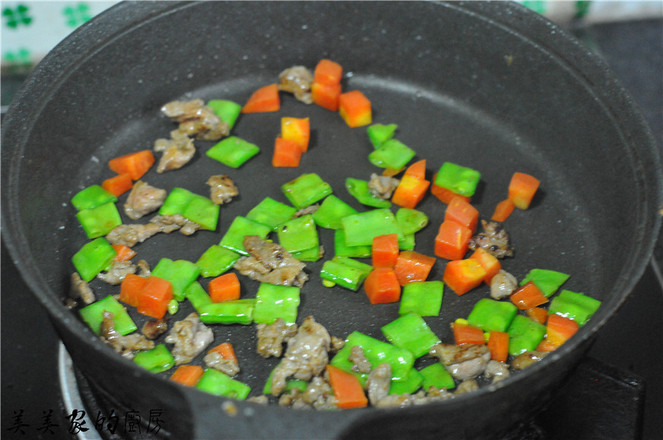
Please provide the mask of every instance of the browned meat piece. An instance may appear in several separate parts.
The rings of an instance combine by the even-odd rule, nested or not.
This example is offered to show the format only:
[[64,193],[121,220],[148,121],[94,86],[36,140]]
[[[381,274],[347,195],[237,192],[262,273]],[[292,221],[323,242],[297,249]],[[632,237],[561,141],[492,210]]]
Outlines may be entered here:
[[116,227],[105,236],[109,243],[114,244],[120,244],[132,247],[138,243],[141,243],[154,235],[162,231],[158,224],[151,223],[145,224],[123,224]]
[[382,176],[372,173],[368,185],[369,191],[375,196],[382,199],[390,199],[393,193],[400,183],[398,179],[388,176]]
[[293,66],[282,71],[279,75],[278,89],[286,92],[293,93],[296,99],[304,103],[309,104],[314,103],[310,91],[313,80],[313,74],[305,66]]
[[297,329],[297,324],[286,324],[282,318],[278,318],[274,323],[268,325],[262,323],[257,325],[257,335],[258,339],[257,348],[258,353],[265,358],[272,356],[277,357],[281,356],[283,349],[283,344],[296,335]]
[[508,365],[502,362],[491,360],[488,364],[484,372],[484,376],[489,379],[491,378],[493,379],[492,383],[495,383],[507,378],[510,376],[509,367]]
[[343,348],[345,344],[345,340],[341,338],[335,336],[331,336],[331,347],[330,352],[335,353],[339,351]]
[[155,339],[166,332],[168,329],[167,321],[164,317],[160,319],[155,319],[146,321],[141,330],[145,337],[151,340]]
[[[76,272],[73,272],[70,278],[70,290],[69,295],[71,300],[76,300],[81,299],[84,304],[90,304],[96,301],[96,299],[93,290],[90,288],[88,283],[81,279],[80,275]],[[75,306],[75,302],[71,305]]]
[[291,377],[307,381],[320,374],[328,363],[328,354],[330,347],[330,337],[325,327],[315,321],[312,316],[308,316],[299,328],[297,334],[288,341],[286,352],[281,362],[274,370],[271,391],[273,395],[279,396],[285,388],[286,380]]
[[483,231],[472,237],[469,243],[469,248],[475,250],[480,247],[487,251],[496,257],[501,259],[507,257],[513,257],[514,251],[510,243],[509,235],[499,222],[481,220]]
[[518,281],[513,275],[501,269],[500,269],[498,273],[494,275],[490,282],[490,295],[493,299],[500,300],[509,297],[518,287]]
[[167,171],[176,170],[181,168],[193,159],[196,152],[193,140],[186,135],[176,130],[171,133],[171,139],[157,139],[154,144],[153,151],[163,153],[159,161],[157,168],[157,173],[162,173]]
[[547,354],[546,352],[532,351],[528,351],[519,355],[512,361],[511,366],[514,370],[521,370],[526,368],[540,361]]
[[226,359],[219,353],[215,351],[210,351],[204,356],[203,360],[205,364],[208,368],[213,368],[231,377],[237,375],[240,371],[238,363],[233,359]]
[[137,264],[137,272],[139,276],[147,278],[151,275],[151,270],[148,263],[144,260],[139,260]]
[[263,394],[264,395],[254,396],[249,397],[245,400],[252,402],[265,405],[269,404],[269,400],[267,396]]
[[229,134],[229,125],[216,116],[211,108],[204,105],[204,101],[200,99],[195,99],[188,101],[173,101],[166,104],[161,108],[162,113],[171,118],[180,124],[178,130],[181,133],[189,137],[195,137],[201,140],[217,140]]
[[469,380],[465,380],[458,385],[456,389],[455,394],[458,395],[478,390],[479,386],[477,382],[473,379],[467,379]]
[[122,335],[116,331],[114,327],[113,314],[104,310],[103,318],[100,329],[100,339],[110,345],[113,349],[124,357],[131,359],[134,357],[134,351],[141,350],[149,350],[154,348],[154,342],[147,339],[141,334],[135,333],[127,335]]
[[184,235],[191,235],[200,229],[200,225],[178,214],[173,215],[165,215],[167,216],[158,215],[152,218],[149,222],[156,224],[161,228],[160,232],[169,233],[177,230]]
[[391,365],[387,363],[383,363],[374,368],[369,375],[366,382],[366,388],[369,401],[372,405],[377,405],[377,403],[388,396],[391,383],[392,375]]
[[258,236],[246,236],[243,241],[243,244],[250,256],[241,258],[234,264],[234,268],[241,274],[249,277],[258,281],[272,284],[301,287],[308,279],[308,275],[303,271],[305,264],[295,258],[281,246],[275,243],[264,240]]
[[483,373],[490,359],[490,352],[486,345],[473,344],[457,345],[439,343],[433,346],[430,351],[430,354],[439,358],[441,362],[452,375],[455,379],[462,380],[472,379]]
[[206,184],[210,186],[210,198],[212,202],[219,205],[230,202],[232,198],[237,196],[239,193],[238,189],[231,178],[226,175],[217,175],[209,177]]
[[319,209],[320,205],[318,204],[314,204],[307,207],[303,208],[299,210],[293,214],[293,217],[297,218],[308,214],[312,214],[316,212]]
[[414,394],[405,393],[403,394],[391,394],[378,401],[374,406],[381,408],[398,407],[403,407],[415,405],[422,405],[432,402],[450,399],[455,397],[455,394],[449,392],[444,389],[439,389],[431,386],[427,392],[422,390]]
[[111,268],[106,272],[102,272],[97,275],[97,278],[109,284],[114,285],[120,285],[127,275],[128,274],[132,274],[136,272],[137,266],[129,261],[117,261],[112,263]]
[[372,366],[368,360],[365,356],[362,346],[354,346],[351,348],[351,352],[347,359],[353,363],[352,370],[359,373],[370,373]]
[[124,206],[125,214],[131,219],[136,220],[158,209],[163,203],[167,194],[166,190],[162,189],[156,188],[140,180],[135,182]]
[[337,409],[335,396],[331,387],[327,380],[322,376],[316,376],[311,381],[304,392],[294,389],[287,393],[282,394],[279,398],[279,406],[288,406],[297,409]]
[[214,339],[213,331],[202,323],[196,313],[192,313],[184,319],[175,323],[172,329],[166,337],[165,342],[174,345],[171,352],[175,360],[175,365],[192,362],[193,358],[203,351]]

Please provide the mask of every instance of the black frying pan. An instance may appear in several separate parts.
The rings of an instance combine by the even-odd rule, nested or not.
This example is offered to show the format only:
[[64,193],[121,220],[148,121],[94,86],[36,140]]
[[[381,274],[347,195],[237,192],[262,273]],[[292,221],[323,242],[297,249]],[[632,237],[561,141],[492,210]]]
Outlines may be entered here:
[[[539,409],[589,347],[595,333],[620,306],[645,269],[660,223],[661,163],[651,135],[631,100],[599,59],[545,19],[510,3],[357,2],[183,3],[122,3],[82,27],[44,59],[19,93],[3,124],[3,236],[23,277],[49,312],[78,369],[117,404],[149,414],[149,409],[162,408],[162,432],[177,438],[333,438],[432,436],[491,438]],[[503,197],[511,174],[519,170],[539,177],[543,185],[530,210],[513,214],[507,223],[517,254],[503,266],[520,278],[533,266],[571,273],[568,289],[584,292],[604,302],[595,316],[571,341],[537,365],[502,382],[447,402],[403,409],[309,412],[231,401],[177,386],[118,357],[61,304],[72,268],[69,257],[86,241],[68,202],[76,191],[110,176],[105,162],[116,155],[150,147],[156,138],[167,136],[174,125],[159,113],[160,106],[173,99],[222,98],[243,102],[255,88],[275,81],[280,70],[299,63],[310,67],[326,56],[346,67],[345,90],[360,89],[373,101],[374,122],[399,123],[397,138],[415,149],[432,174],[445,160],[480,169],[483,181],[473,201],[485,218]],[[233,133],[261,146],[263,152],[239,170],[227,169],[201,154],[212,145],[200,142],[196,160],[180,171],[158,175],[152,170],[144,179],[158,187],[182,186],[205,195],[207,175],[227,173],[237,182],[242,196],[222,210],[219,230],[186,238],[175,234],[154,238],[135,248],[152,266],[162,257],[195,261],[206,248],[219,241],[234,216],[244,214],[267,195],[280,199],[279,186],[304,172],[315,171],[331,184],[338,196],[353,203],[342,186],[346,176],[367,179],[376,169],[365,160],[370,148],[364,128],[350,129],[334,114],[283,95],[280,113],[242,116]],[[310,314],[341,338],[355,329],[380,338],[380,327],[397,317],[397,305],[369,306],[363,293],[323,288],[316,278],[323,260],[307,265],[313,276],[302,292],[300,319]],[[281,116],[311,117],[313,129],[312,144],[299,169],[273,169],[269,159]],[[274,363],[256,355],[254,327],[216,326],[216,337],[234,342],[242,366],[241,379],[259,391]],[[450,340],[449,321],[466,316],[475,302],[488,293],[485,286],[460,298],[447,289],[440,318],[427,321],[442,340]],[[432,242],[445,208],[430,195],[419,207],[430,215],[431,225],[417,236],[417,251],[433,255]],[[243,279],[243,296],[254,296],[257,283]],[[439,259],[431,276],[440,279],[446,262]],[[322,231],[323,244],[331,251],[331,235]],[[97,296],[116,292],[98,284]]]

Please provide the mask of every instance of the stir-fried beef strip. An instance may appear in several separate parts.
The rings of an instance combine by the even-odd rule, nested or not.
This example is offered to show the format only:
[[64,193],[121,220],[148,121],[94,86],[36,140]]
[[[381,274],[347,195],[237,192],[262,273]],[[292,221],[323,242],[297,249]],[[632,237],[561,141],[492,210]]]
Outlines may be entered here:
[[473,379],[483,373],[490,359],[490,352],[487,346],[482,344],[474,344],[456,345],[439,343],[430,348],[430,354],[439,358],[442,363],[455,379],[462,380]]
[[308,214],[312,214],[316,212],[319,209],[320,205],[318,204],[314,204],[307,207],[301,209],[296,212],[293,216],[294,217],[300,217]]
[[389,199],[400,183],[398,179],[388,176],[383,176],[372,173],[369,180],[368,185],[369,191],[375,196],[382,199]]
[[149,222],[156,224],[161,228],[160,232],[169,233],[178,229],[181,234],[188,236],[191,235],[200,229],[200,225],[178,214],[172,215],[158,215],[152,218]]
[[241,258],[234,264],[234,268],[241,274],[249,277],[257,281],[279,285],[294,286],[302,287],[308,279],[308,275],[303,271],[305,264],[295,258],[281,246],[277,244],[263,239],[258,236],[246,236],[243,241],[243,244],[250,256]]
[[188,101],[173,101],[166,104],[161,108],[161,112],[175,121],[179,123],[178,131],[183,134],[189,137],[195,137],[200,140],[217,140],[229,134],[229,126],[216,115],[211,108],[205,105],[203,99],[195,99]]
[[375,406],[379,408],[386,408],[401,407],[421,405],[436,401],[440,401],[450,399],[455,397],[455,394],[442,389],[431,386],[428,391],[421,390],[414,394],[405,393],[403,394],[391,394],[378,401]]
[[125,213],[131,220],[136,220],[160,208],[164,201],[167,194],[166,190],[157,188],[150,185],[140,180],[135,182],[124,206]]
[[511,257],[514,255],[514,251],[510,243],[509,235],[501,223],[490,221],[486,221],[482,219],[481,222],[483,231],[471,238],[468,246],[470,249],[475,250],[480,247],[487,251],[496,257],[502,259],[502,258]]
[[337,409],[336,404],[336,399],[332,389],[324,374],[313,378],[309,383],[305,391],[301,391],[298,389],[294,389],[287,393],[281,395],[278,402],[280,406],[288,406],[297,409]]
[[366,384],[367,395],[371,405],[377,405],[377,403],[388,396],[392,377],[392,372],[391,365],[387,363],[382,363],[375,367],[370,373],[367,379]]
[[344,346],[345,344],[345,340],[336,336],[331,335],[331,345],[330,352],[332,353],[336,353],[341,350]]
[[204,325],[195,312],[189,315],[184,319],[175,323],[173,327],[166,337],[165,342],[174,345],[171,352],[175,360],[175,364],[178,365],[191,362],[195,356],[199,354],[213,341],[214,337],[212,329]]
[[137,264],[137,274],[142,277],[148,278],[151,274],[151,269],[148,263],[144,260],[139,260]]
[[112,244],[121,244],[132,247],[159,233],[170,233],[177,230],[184,235],[191,235],[200,229],[200,225],[187,219],[179,214],[165,216],[159,215],[154,216],[147,224],[123,224],[116,227],[106,235],[106,239]]
[[526,368],[542,360],[546,356],[547,352],[541,352],[533,350],[534,351],[527,351],[515,357],[510,366],[515,370],[521,370]]
[[488,363],[484,372],[484,377],[489,379],[492,378],[494,383],[498,382],[509,377],[510,375],[509,366],[505,363],[493,360],[490,360]]
[[518,280],[510,273],[500,269],[498,273],[494,275],[490,282],[490,295],[493,299],[500,300],[509,297],[518,287]]
[[296,335],[297,331],[297,325],[293,323],[288,325],[282,318],[278,318],[273,324],[266,324],[262,323],[257,325],[257,335],[258,339],[257,346],[257,351],[262,357],[267,358],[271,356],[280,357],[283,351],[283,344]]
[[137,333],[122,336],[115,328],[114,325],[113,314],[104,310],[103,319],[100,328],[100,339],[110,345],[113,349],[124,357],[130,359],[134,358],[134,351],[143,350],[149,350],[154,348],[154,342],[147,339],[144,335]]
[[310,91],[313,80],[313,75],[310,70],[303,66],[293,66],[282,71],[279,75],[279,82],[278,84],[279,90],[291,93],[293,93],[296,99],[304,103],[309,104],[313,103],[313,99]]
[[171,132],[171,139],[160,138],[155,141],[153,148],[154,152],[161,152],[162,155],[157,166],[157,173],[162,173],[167,171],[176,170],[181,168],[194,158],[196,151],[193,140],[183,133],[177,130]]
[[477,382],[473,379],[468,379],[463,381],[458,385],[456,389],[455,394],[458,395],[478,390],[479,386]]
[[352,370],[358,373],[369,373],[372,367],[369,361],[365,356],[362,346],[352,346],[350,354],[347,359],[353,363]]
[[107,272],[102,272],[97,275],[97,278],[109,284],[114,285],[120,285],[127,275],[128,274],[133,274],[137,271],[137,266],[129,261],[114,261]]
[[238,189],[233,180],[228,175],[213,175],[207,181],[207,185],[210,186],[210,198],[213,203],[220,205],[229,203],[233,198],[239,195]]
[[[76,300],[81,299],[83,303],[87,305],[97,301],[93,291],[87,282],[81,279],[80,275],[76,272],[73,272],[70,278],[70,290],[69,295],[71,300]],[[71,305],[75,306],[75,303]]]
[[308,316],[300,326],[295,336],[288,341],[286,352],[281,362],[274,370],[272,382],[271,393],[276,396],[280,395],[285,388],[286,380],[291,377],[302,380],[308,380],[320,374],[328,363],[329,358],[328,354],[330,347],[331,339],[325,327],[315,321],[312,316]]
[[168,329],[167,321],[164,317],[160,319],[155,319],[147,320],[140,331],[144,334],[147,339],[153,340],[165,333]]
[[203,360],[205,364],[208,368],[212,368],[217,370],[231,377],[237,375],[240,371],[238,363],[233,359],[228,359],[224,358],[221,354],[215,351],[210,351],[204,356]]

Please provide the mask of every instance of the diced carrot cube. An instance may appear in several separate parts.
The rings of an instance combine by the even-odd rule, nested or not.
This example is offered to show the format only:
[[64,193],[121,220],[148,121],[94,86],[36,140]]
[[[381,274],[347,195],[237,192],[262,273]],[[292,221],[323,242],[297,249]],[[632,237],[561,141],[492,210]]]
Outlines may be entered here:
[[200,379],[204,372],[203,368],[201,366],[193,365],[180,365],[171,376],[170,379],[174,381],[183,385],[192,387],[196,385]]
[[367,125],[372,122],[372,118],[371,101],[360,91],[357,90],[343,93],[339,96],[339,111],[340,115],[349,127],[357,127]]
[[332,85],[339,84],[342,78],[343,69],[341,65],[328,59],[321,59],[315,67],[313,77],[313,82],[328,85]]
[[309,118],[282,117],[281,120],[281,138],[296,142],[301,148],[302,152],[306,152],[308,148],[310,137],[310,123]]
[[447,263],[443,276],[443,281],[459,296],[464,294],[476,287],[480,285],[485,277],[486,273],[482,266],[475,260],[469,259],[451,261]]
[[213,302],[220,302],[239,299],[240,297],[241,288],[239,280],[237,276],[234,272],[229,272],[213,279],[209,282],[208,287],[209,295]]
[[470,197],[461,195],[456,193],[446,188],[434,184],[437,174],[433,176],[431,187],[431,193],[442,202],[448,205],[454,197],[461,197],[465,199],[469,204]]
[[158,277],[150,276],[144,286],[138,299],[137,310],[140,313],[158,319],[162,318],[166,314],[169,302],[173,299],[173,292],[171,282]]
[[491,220],[500,222],[504,222],[512,213],[515,207],[515,206],[512,200],[507,198],[497,204],[494,212],[491,218]]
[[313,82],[311,86],[311,91],[313,102],[317,105],[331,111],[337,111],[339,107],[339,99],[342,90],[340,84],[329,85],[320,83]]
[[429,186],[430,182],[408,174],[404,174],[395,190],[391,200],[396,205],[406,208],[414,209],[424,197]]
[[462,259],[467,251],[469,242],[472,236],[472,231],[468,228],[455,222],[446,220],[442,222],[435,240],[435,255],[441,258],[452,260],[457,260]]
[[400,285],[403,286],[409,283],[420,281],[425,281],[430,273],[436,261],[435,257],[428,256],[415,251],[406,250],[399,253],[394,267],[394,271]]
[[135,307],[138,305],[138,299],[148,279],[135,274],[127,274],[120,286],[120,300],[129,305]]
[[275,167],[298,167],[301,161],[302,151],[300,146],[295,141],[277,137],[275,140],[274,152],[272,160],[272,165]]
[[529,206],[540,184],[539,180],[532,176],[524,173],[518,172],[514,173],[510,182],[508,190],[509,198],[518,209],[527,209]]
[[391,267],[393,268],[396,263],[399,253],[398,237],[397,234],[387,234],[374,237],[372,244],[372,250],[371,254],[372,258],[372,265],[375,267]]
[[103,181],[101,185],[103,189],[118,197],[126,192],[132,188],[133,182],[130,175],[125,173],[126,174],[119,174]]
[[258,89],[251,95],[242,109],[242,113],[274,112],[280,110],[280,101],[278,85],[276,84],[271,84],[266,86],[265,86]]
[[479,211],[462,197],[456,196],[449,203],[446,209],[444,220],[450,220],[468,228],[474,233],[478,223],[479,215]]
[[364,282],[364,289],[371,304],[388,303],[396,302],[400,299],[401,291],[401,287],[393,269],[385,267],[378,267],[373,269]]
[[456,345],[469,344],[484,344],[486,343],[483,330],[478,327],[473,326],[468,324],[461,324],[456,322],[452,324],[453,333]]
[[477,260],[479,262],[486,272],[486,277],[484,278],[484,282],[489,285],[493,276],[498,273],[501,268],[501,264],[498,259],[483,248],[479,247],[471,254],[469,258]]

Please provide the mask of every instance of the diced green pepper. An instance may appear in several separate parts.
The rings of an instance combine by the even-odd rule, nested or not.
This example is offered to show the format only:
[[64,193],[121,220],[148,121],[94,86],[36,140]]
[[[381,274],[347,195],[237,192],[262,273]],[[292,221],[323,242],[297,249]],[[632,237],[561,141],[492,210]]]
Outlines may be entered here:
[[[301,392],[305,392],[308,386],[309,382],[293,378],[286,379],[286,384],[284,392],[286,394],[290,391],[296,389]],[[263,394],[267,395],[271,394],[271,390],[274,372],[276,368],[276,366],[270,373],[262,391]]]
[[429,220],[427,215],[421,211],[409,208],[400,208],[395,212],[396,220],[404,235],[414,234],[428,225]]
[[194,308],[198,312],[199,316],[203,307],[209,304],[212,304],[212,301],[210,297],[199,282],[195,281],[186,289],[185,294],[186,298],[189,300]]
[[398,126],[395,124],[381,124],[378,123],[367,126],[367,132],[369,139],[374,147],[374,148],[378,148],[385,142],[390,139],[392,139]]
[[233,168],[238,168],[260,152],[260,148],[256,145],[248,142],[235,136],[229,136],[215,145],[206,152],[207,156]]
[[262,224],[241,216],[236,216],[233,220],[229,228],[223,237],[219,244],[226,248],[242,255],[248,255],[248,253],[244,247],[243,242],[245,236],[255,235],[265,239],[271,231],[271,228]]
[[444,283],[441,281],[421,281],[409,283],[403,286],[402,295],[399,310],[400,316],[412,312],[416,313],[420,316],[438,316],[440,312],[443,295],[443,289]]
[[95,278],[100,272],[109,269],[117,253],[110,243],[104,237],[99,237],[83,245],[80,250],[73,255],[72,262],[76,270],[84,281],[88,282]]
[[200,321],[207,324],[236,324],[247,325],[252,323],[255,311],[256,299],[248,299],[232,300],[208,304],[200,306]]
[[567,290],[561,290],[563,291],[550,302],[549,313],[553,313],[568,318],[572,319],[577,322],[581,326],[585,324],[601,305],[601,301],[595,299],[580,293],[574,292]]
[[159,210],[159,214],[163,216],[181,214],[192,199],[195,194],[183,188],[178,187],[174,187],[168,195]]
[[300,261],[314,262],[320,259],[322,254],[321,246],[317,246],[312,248],[297,252],[292,252],[291,255]]
[[388,209],[377,209],[345,217],[342,221],[345,234],[346,245],[351,246],[368,245],[372,245],[373,238],[380,235],[397,234],[399,239],[402,239],[403,235],[392,212]]
[[111,295],[106,297],[93,303],[81,308],[79,312],[81,317],[88,325],[95,334],[99,335],[101,324],[104,318],[103,314],[107,311],[113,314],[113,322],[115,330],[123,336],[137,330],[137,326],[126,311],[125,307],[121,304]]
[[170,315],[172,315],[176,314],[179,309],[179,303],[177,300],[173,299],[168,303],[167,310]]
[[268,196],[246,214],[246,218],[270,227],[272,230],[276,230],[278,226],[292,218],[297,209],[293,207],[277,201],[269,197]]
[[381,329],[386,338],[393,344],[398,347],[406,349],[409,351],[417,358],[427,354],[432,346],[440,342],[440,340],[432,331],[422,317],[414,313],[408,313],[383,326]]
[[318,226],[330,229],[338,229],[342,228],[342,218],[358,213],[358,211],[334,195],[332,194],[325,198],[318,209],[313,214],[313,219]]
[[154,373],[160,373],[168,370],[174,366],[175,362],[173,356],[167,348],[165,344],[159,344],[150,350],[137,352],[133,359],[136,364]]
[[372,245],[350,246],[346,245],[345,233],[343,229],[335,229],[334,239],[335,255],[337,256],[361,258],[367,258],[371,256],[372,250]]
[[185,297],[185,291],[198,277],[200,273],[200,269],[192,262],[184,260],[178,260],[174,261],[167,258],[162,258],[152,271],[152,275],[161,278],[170,282],[172,286],[174,298],[178,301],[182,301]]
[[502,301],[498,301],[487,298],[483,298],[477,302],[467,318],[470,325],[480,328],[485,331],[495,331],[506,332],[517,313],[518,309],[512,302]]
[[117,197],[104,189],[99,185],[92,185],[78,192],[71,200],[73,206],[78,210],[91,209],[104,204],[117,201]]
[[478,171],[449,162],[444,162],[437,174],[434,184],[452,191],[454,193],[469,197],[473,195],[479,182],[481,175]]
[[230,131],[233,128],[235,123],[241,112],[242,106],[235,102],[229,100],[217,99],[213,99],[215,100],[210,100],[207,104],[212,110],[222,121],[227,123]]
[[109,202],[92,208],[86,209],[78,211],[76,216],[85,231],[88,238],[92,239],[104,236],[117,226],[122,224],[121,217],[114,202]]
[[300,303],[300,287],[276,285],[265,283],[261,283],[256,296],[256,302],[253,319],[257,323],[272,324],[276,319],[281,318],[287,323],[292,323],[296,322],[298,307]]
[[200,390],[214,395],[232,398],[239,400],[244,400],[249,395],[251,388],[247,385],[239,381],[238,381],[223,373],[214,369],[206,369],[195,387]]
[[289,220],[281,225],[277,228],[277,234],[280,245],[290,253],[294,253],[299,252],[313,248],[317,248],[319,244],[318,234],[316,225],[311,214],[307,214],[302,216]]
[[402,237],[398,237],[398,244],[399,250],[414,250],[416,243],[414,234],[403,234]]
[[411,394],[417,391],[421,386],[423,382],[423,377],[417,369],[411,368],[406,375],[405,379],[397,381],[392,380],[390,383],[389,394],[404,394],[406,393]]
[[321,278],[351,290],[357,291],[370,272],[373,270],[372,266],[362,262],[345,257],[336,256],[332,259],[324,262],[320,275]]
[[356,199],[360,203],[364,205],[376,208],[389,208],[392,203],[388,200],[380,198],[374,195],[369,189],[367,181],[353,178],[346,178],[345,185],[348,193]]
[[400,170],[415,156],[416,152],[398,140],[392,138],[383,143],[369,154],[368,159],[374,165],[381,168],[386,168]]
[[432,386],[438,388],[451,389],[455,388],[455,382],[452,376],[440,362],[422,368],[419,372],[423,377],[423,382],[422,386],[426,392]]
[[531,281],[537,286],[546,297],[550,297],[563,283],[567,281],[570,275],[552,270],[540,269],[532,269],[520,283],[521,286]]
[[197,261],[195,264],[200,270],[200,275],[203,277],[216,277],[228,271],[240,257],[239,254],[220,245],[213,245],[205,251]]
[[196,223],[206,230],[215,230],[217,226],[220,210],[220,206],[212,202],[209,198],[197,195],[194,196],[184,209],[181,215],[191,221]]
[[527,351],[535,350],[544,337],[546,332],[546,327],[543,325],[523,315],[517,314],[514,318],[508,330],[509,336],[509,354],[513,356],[517,356]]
[[320,176],[314,173],[304,174],[293,180],[284,184],[281,188],[283,193],[294,206],[299,209],[305,208],[322,199],[332,193],[332,187],[326,182],[322,180]]

